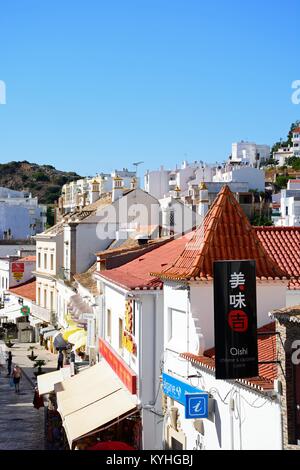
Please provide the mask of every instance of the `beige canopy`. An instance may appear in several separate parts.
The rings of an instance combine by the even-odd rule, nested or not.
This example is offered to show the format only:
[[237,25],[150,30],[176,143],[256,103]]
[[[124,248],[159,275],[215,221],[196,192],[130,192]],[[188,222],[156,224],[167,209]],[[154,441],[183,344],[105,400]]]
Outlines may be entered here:
[[104,360],[77,375],[55,385],[55,390],[57,393],[57,400],[58,410],[62,418],[64,426],[70,447],[72,448],[73,442],[97,429],[126,415],[131,414],[136,410],[136,402],[133,397],[116,376],[108,364]]

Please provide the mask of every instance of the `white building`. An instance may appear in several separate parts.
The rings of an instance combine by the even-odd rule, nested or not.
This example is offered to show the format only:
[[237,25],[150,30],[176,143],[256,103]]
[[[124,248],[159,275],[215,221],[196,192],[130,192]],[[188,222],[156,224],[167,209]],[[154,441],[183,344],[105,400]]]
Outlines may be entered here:
[[[214,370],[214,315],[213,292],[213,264],[214,260],[249,259],[256,259],[257,271],[257,310],[258,328],[267,333],[267,345],[274,337],[268,314],[275,305],[281,307],[285,306],[287,281],[286,274],[268,255],[228,187],[224,187],[206,217],[203,225],[197,229],[193,238],[187,244],[181,255],[175,259],[171,267],[152,273],[164,280],[164,370],[163,389],[165,393],[164,443],[167,448],[176,449],[282,449],[281,411],[280,399],[276,391],[276,366],[272,365],[268,368],[260,365],[260,377],[232,381],[216,380]],[[208,393],[212,404],[211,413],[207,419],[185,419],[185,406],[172,396],[172,379],[179,381],[179,389],[183,390],[188,386]],[[259,341],[260,360],[274,360],[271,345],[267,347],[263,336]]]
[[276,152],[273,152],[273,159],[278,161],[278,166],[282,166],[286,164],[288,159],[292,157],[300,157],[300,127],[298,127],[293,130],[292,135],[292,142],[291,146],[284,147],[280,147]]
[[172,195],[177,188],[180,188],[180,193],[183,194],[188,190],[188,185],[192,180],[194,184],[198,184],[202,181],[211,181],[215,170],[215,165],[205,164],[203,161],[190,163],[184,161],[179,169],[177,167],[173,170],[166,170],[162,165],[159,170],[149,171],[146,172],[144,178],[144,183],[145,191],[159,199]]
[[247,165],[257,167],[259,167],[261,163],[269,159],[270,155],[270,147],[267,145],[261,145],[251,142],[240,141],[240,142],[232,143],[232,149],[231,160],[230,158],[231,163],[239,163],[243,165]]
[[68,283],[72,282],[74,274],[85,273],[96,261],[96,252],[104,250],[113,243],[115,247],[122,243],[134,233],[140,232],[140,236],[156,236],[159,225],[159,202],[149,194],[139,188],[135,188],[136,180],[131,182],[133,188],[129,190],[125,188],[121,177],[115,177],[112,193],[98,199],[92,204],[65,215],[60,222],[36,237],[37,253],[37,265],[35,274],[37,282],[37,305],[56,316],[60,300],[58,298],[57,280]]
[[5,296],[5,292],[9,289],[15,287],[28,281],[34,277],[33,272],[35,269],[36,259],[36,255],[32,256],[22,257],[13,256],[5,258],[0,258],[0,296],[2,300]]
[[[60,216],[64,214],[86,206],[91,204],[98,200],[102,196],[112,191],[114,179],[117,176],[122,178],[124,187],[125,188],[130,190],[132,179],[136,177],[136,172],[130,171],[126,168],[121,169],[123,170],[115,170],[107,174],[102,173],[98,174],[94,177],[88,177],[65,184],[62,188],[62,196],[59,201],[59,208]],[[139,186],[139,178],[136,178],[137,186]]]
[[290,179],[287,184],[287,189],[281,190],[280,197],[280,208],[279,212],[274,212],[273,218],[274,225],[279,226],[300,226],[300,179]]
[[[113,269],[100,270],[101,264],[101,259],[95,276],[99,284],[99,289],[103,294],[103,306],[101,322],[102,328],[99,340],[100,353],[121,379],[125,366],[131,379],[128,383],[126,378],[125,382],[130,392],[137,396],[137,402],[141,412],[141,449],[161,449],[162,441],[162,426],[160,380],[163,346],[163,305],[162,282],[150,276],[150,272],[162,266],[167,266],[173,258],[179,254],[191,236],[187,236],[170,241],[147,252],[137,251],[139,255],[136,259]],[[124,251],[124,261],[129,254]],[[150,250],[145,245],[144,250]],[[106,354],[107,350],[111,353]]]
[[239,166],[237,167],[229,165],[224,168],[218,168],[215,175],[213,177],[213,182],[234,183],[246,183],[249,189],[247,190],[257,190],[263,192],[265,191],[265,175],[264,171],[257,168],[252,167],[248,166]]
[[21,191],[16,191],[6,188],[0,187],[0,239],[9,240],[25,240],[34,235],[43,231],[44,231],[47,219],[46,206],[38,204],[38,198],[32,198],[31,195]]

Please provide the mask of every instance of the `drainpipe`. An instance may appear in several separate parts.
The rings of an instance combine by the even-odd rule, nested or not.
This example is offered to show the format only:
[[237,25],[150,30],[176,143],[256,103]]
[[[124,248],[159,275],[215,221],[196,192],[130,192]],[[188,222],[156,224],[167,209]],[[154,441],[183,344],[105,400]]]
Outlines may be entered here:
[[[190,352],[190,297],[191,295],[190,290],[190,286],[187,286],[187,305],[186,309],[187,315],[187,351]],[[190,361],[187,361],[187,376],[191,375],[190,374]]]
[[235,404],[233,397],[233,393],[231,391],[229,403],[230,422],[230,434],[231,446],[231,450],[234,450],[234,425],[233,416]]

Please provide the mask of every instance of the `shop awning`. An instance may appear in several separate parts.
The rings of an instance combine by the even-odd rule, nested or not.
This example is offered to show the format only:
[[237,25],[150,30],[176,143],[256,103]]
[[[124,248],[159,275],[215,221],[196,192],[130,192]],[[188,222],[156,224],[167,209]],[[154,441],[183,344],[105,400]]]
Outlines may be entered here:
[[74,345],[74,348],[75,350],[85,346],[86,345],[87,337],[87,333],[85,330],[81,330],[79,331],[78,331],[69,336],[68,341],[70,343]]
[[31,317],[30,318],[30,324],[34,326],[39,325],[43,323],[43,320],[37,318]]
[[68,343],[63,337],[61,332],[57,331],[53,337],[53,343],[54,347],[58,350],[61,349],[67,349],[68,345]]
[[49,339],[47,338],[54,337],[58,332],[58,330],[54,329],[55,330],[48,331],[43,334],[44,339]]
[[49,325],[49,326],[40,329],[40,334],[42,334],[42,335],[47,332],[54,330],[55,330],[55,327],[53,325]]
[[136,409],[136,403],[133,397],[115,375],[109,365],[103,361],[93,366],[77,375],[54,386],[57,393],[57,400],[58,410],[62,418],[69,444],[71,448],[74,441],[92,432],[97,430],[108,423],[113,424],[117,419],[133,413]]
[[37,380],[39,395],[47,394],[54,391],[54,388],[55,384],[59,383],[66,379],[71,377],[71,368],[69,367],[64,367],[57,371],[52,372],[45,374],[39,375],[37,376]]
[[77,324],[75,327],[73,326],[66,329],[64,331],[62,335],[64,339],[64,340],[68,340],[69,336],[79,331],[82,331],[82,329],[77,327]]

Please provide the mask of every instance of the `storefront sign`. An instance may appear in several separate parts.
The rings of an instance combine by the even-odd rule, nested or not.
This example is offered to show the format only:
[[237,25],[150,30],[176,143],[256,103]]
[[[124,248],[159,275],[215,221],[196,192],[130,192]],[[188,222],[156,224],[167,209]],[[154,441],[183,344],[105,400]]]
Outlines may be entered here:
[[258,376],[257,324],[256,299],[256,276],[255,261],[251,260],[244,261],[219,261],[214,263],[214,311],[215,333],[215,352],[216,374],[216,379],[233,379]]
[[[197,388],[192,386],[173,377],[168,374],[164,373],[163,372],[162,377],[163,393],[178,402],[185,406],[186,404],[186,396],[188,395],[192,396],[195,395],[204,394],[206,393]],[[208,400],[208,394],[207,395]]]
[[18,262],[13,262],[11,266],[13,278],[18,282],[19,282],[23,279],[24,275],[24,263]]
[[127,364],[123,361],[106,341],[99,337],[99,352],[108,363],[124,384],[127,388],[132,394],[136,394],[137,378],[136,374],[131,370]]
[[125,328],[123,332],[122,342],[122,346],[128,351],[133,354],[137,355],[137,349],[136,344],[133,337],[133,300],[127,300],[125,306]]
[[192,394],[185,394],[185,418],[188,419],[204,418],[208,418],[209,413],[208,406],[208,393],[196,393]]

